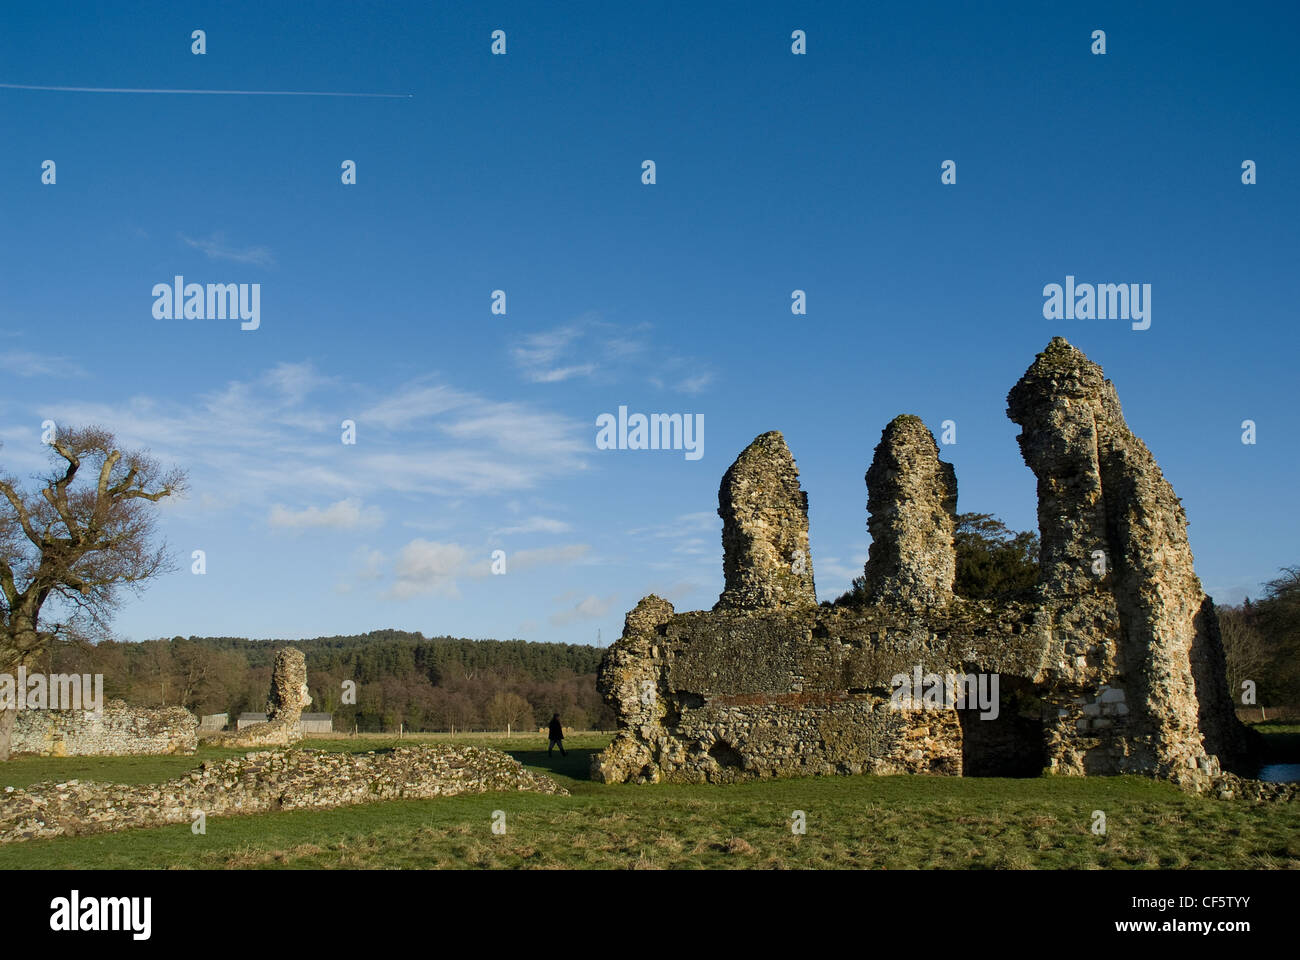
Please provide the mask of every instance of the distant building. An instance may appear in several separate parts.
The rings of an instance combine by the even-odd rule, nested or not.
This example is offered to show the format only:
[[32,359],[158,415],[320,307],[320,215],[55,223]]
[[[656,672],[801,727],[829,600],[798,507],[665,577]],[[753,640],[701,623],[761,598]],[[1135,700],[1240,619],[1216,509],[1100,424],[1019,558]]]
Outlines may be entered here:
[[200,718],[199,729],[200,732],[214,731],[221,731],[229,724],[229,713],[219,713],[219,714],[205,715]]
[[[303,713],[300,718],[299,730],[304,734],[333,733],[333,721],[332,714],[326,713]],[[250,725],[267,722],[267,714],[247,712],[239,715],[236,724],[236,729],[241,730]]]
[[333,721],[332,714],[326,713],[302,713],[300,720],[300,729],[303,734],[333,733]]

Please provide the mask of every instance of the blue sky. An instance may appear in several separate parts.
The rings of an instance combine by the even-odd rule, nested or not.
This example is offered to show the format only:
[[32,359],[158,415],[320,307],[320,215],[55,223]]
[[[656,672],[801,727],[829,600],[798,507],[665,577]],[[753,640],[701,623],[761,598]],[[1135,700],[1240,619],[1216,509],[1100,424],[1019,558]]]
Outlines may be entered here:
[[[1005,394],[1052,336],[1063,334],[1101,365],[1187,509],[1198,574],[1217,600],[1235,602],[1297,557],[1300,519],[1294,509],[1297,214],[1295,4],[1022,6],[814,4],[311,4],[213,3],[7,5],[0,26],[0,84],[410,94],[399,99],[62,92],[0,88],[0,465],[26,476],[41,468],[40,422],[99,423],[192,473],[191,497],[164,508],[162,530],[183,564],[119,612],[117,630],[133,639],[184,634],[298,637],[396,627],[438,634],[609,643],[639,597],[657,591],[683,610],[711,607],[722,585],[716,489],[724,469],[757,433],[783,430],[809,492],[814,569],[820,597],[838,596],[866,559],[864,472],[885,423],[899,412],[955,422],[959,509],[994,512],[1018,529],[1035,525],[1034,485],[1005,414]],[[1042,288],[1071,274],[1081,281],[1152,284],[1152,327],[1135,332],[1125,320],[1044,320]],[[189,282],[261,284],[261,328],[243,332],[235,320],[156,320],[151,289],[178,274]],[[623,405],[634,411],[704,415],[705,452],[596,450],[595,418]],[[490,55],[492,30],[506,30],[507,55]],[[207,552],[207,574],[190,574],[191,550]],[[807,31],[807,55],[790,53],[792,30]],[[807,291],[807,315],[790,313],[792,290]],[[506,551],[507,574],[489,574],[492,550]],[[1092,30],[1106,30],[1107,54],[1090,54]],[[342,420],[357,421],[357,444],[340,443]],[[340,184],[342,161],[356,161],[357,185]],[[957,184],[940,184],[941,162],[957,162]],[[489,312],[494,289],[507,292],[506,316]],[[192,30],[206,30],[207,54],[191,54]],[[1257,421],[1258,443],[1240,443],[1245,418]],[[1257,162],[1258,184],[1240,183],[1245,159]],[[57,162],[57,184],[40,183],[44,160]],[[640,182],[645,159],[656,162],[656,184]]]

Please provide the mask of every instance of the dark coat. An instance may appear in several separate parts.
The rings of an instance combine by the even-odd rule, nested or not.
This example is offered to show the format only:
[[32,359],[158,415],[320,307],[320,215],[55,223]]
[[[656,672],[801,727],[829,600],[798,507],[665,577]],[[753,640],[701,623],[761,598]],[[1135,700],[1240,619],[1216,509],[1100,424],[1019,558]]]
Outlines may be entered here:
[[549,725],[549,739],[555,741],[563,739],[563,729],[559,720],[553,719]]

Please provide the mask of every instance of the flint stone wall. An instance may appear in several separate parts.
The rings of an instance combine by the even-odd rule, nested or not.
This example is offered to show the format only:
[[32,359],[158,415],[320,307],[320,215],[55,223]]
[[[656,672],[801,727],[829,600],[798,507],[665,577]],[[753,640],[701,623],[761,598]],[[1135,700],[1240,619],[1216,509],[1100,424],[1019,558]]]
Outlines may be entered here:
[[18,710],[12,737],[12,752],[48,756],[115,756],[137,754],[160,754],[193,753],[197,747],[198,718],[181,707],[154,709],[132,707],[120,700],[109,700],[101,713],[77,710]]
[[439,744],[360,754],[305,750],[255,752],[213,763],[203,763],[192,773],[160,784],[117,784],[72,780],[62,783],[41,782],[26,788],[7,787],[0,797],[0,843],[192,822],[196,810],[210,817],[298,809],[318,809],[390,799],[418,799],[505,790],[567,795],[552,779],[526,770],[519,762],[499,751],[471,746],[459,747]]
[[867,475],[870,545],[867,569],[867,594],[873,601],[901,603],[913,606],[939,606],[951,601],[955,571],[954,533],[957,496],[957,485],[953,466],[940,460],[935,440],[918,416],[901,415],[886,427]]
[[[839,605],[790,604],[787,577],[770,550],[749,547],[762,536],[729,537],[727,521],[739,472],[749,488],[780,492],[787,504],[763,497],[763,515],[781,517],[806,537],[807,504],[787,449],[764,433],[736,462],[719,491],[727,590],[712,612],[677,613],[665,599],[647,596],[628,614],[623,636],[606,652],[597,686],[618,716],[619,730],[612,745],[592,760],[593,778],[613,782],[717,782],[808,774],[923,772],[945,774],[1151,774],[1209,790],[1228,767],[1244,773],[1251,761],[1247,732],[1232,712],[1215,612],[1192,568],[1182,507],[1144,444],[1127,429],[1113,386],[1080,351],[1056,337],[1008,396],[1009,416],[1024,428],[1019,441],[1025,461],[1038,477],[1041,583],[1022,595],[989,603],[954,596],[956,478],[919,418],[904,416],[887,426],[867,474],[871,543],[864,598]],[[925,674],[998,674],[999,718],[984,720],[970,709],[892,710],[893,679],[919,666]]]
[[248,748],[289,746],[302,739],[301,716],[305,709],[312,701],[308,691],[305,655],[295,648],[289,647],[278,652],[273,665],[270,691],[268,697],[266,722],[251,724],[232,733],[221,732],[205,733],[203,739],[206,744],[225,747]]
[[724,566],[725,589],[718,602],[717,609],[732,608],[814,606],[816,599],[808,536],[807,497],[800,489],[796,465],[781,434],[774,431],[759,436],[737,459],[723,478],[718,513],[723,518]]

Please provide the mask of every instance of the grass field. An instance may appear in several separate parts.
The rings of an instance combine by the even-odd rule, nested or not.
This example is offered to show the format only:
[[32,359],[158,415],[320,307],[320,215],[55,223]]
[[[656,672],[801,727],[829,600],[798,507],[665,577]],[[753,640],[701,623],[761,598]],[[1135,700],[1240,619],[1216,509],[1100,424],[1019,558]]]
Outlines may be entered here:
[[[547,757],[543,738],[488,735],[406,737],[403,744],[434,738],[499,747],[572,791],[569,797],[506,793],[372,804],[335,809],[207,819],[207,835],[194,835],[187,825],[0,846],[0,868],[881,868],[1300,868],[1300,804],[1253,805],[1200,798],[1163,783],[1135,777],[1001,779],[906,776],[810,778],[731,785],[609,786],[587,781],[588,757],[607,743],[609,734],[583,734],[565,742],[570,755]],[[20,758],[0,767],[2,784],[20,786],[44,779],[108,779],[146,783],[176,776],[203,761],[241,751],[205,749],[190,757],[88,758]],[[305,748],[364,751],[398,744],[396,739],[371,738],[304,740]],[[1300,728],[1282,725],[1268,731],[1275,759],[1288,759]],[[495,810],[506,812],[506,834],[491,833]],[[1105,812],[1105,836],[1090,832],[1095,810]],[[806,813],[806,834],[792,833],[792,813]]]

